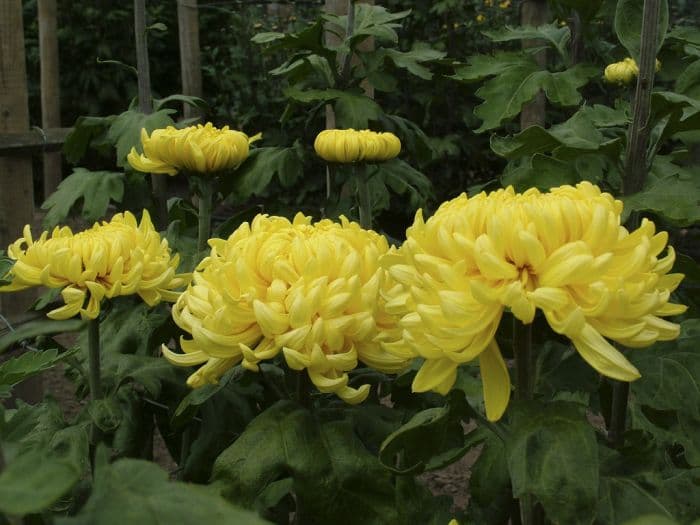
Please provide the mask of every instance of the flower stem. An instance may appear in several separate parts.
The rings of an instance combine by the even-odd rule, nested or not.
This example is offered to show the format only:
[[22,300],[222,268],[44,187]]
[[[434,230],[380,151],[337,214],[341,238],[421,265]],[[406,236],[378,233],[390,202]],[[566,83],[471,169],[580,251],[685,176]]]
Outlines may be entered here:
[[212,211],[213,189],[213,182],[209,179],[205,177],[200,177],[198,186],[200,191],[199,200],[198,227],[198,250],[200,254],[206,249],[208,240],[211,234],[211,219]]
[[607,436],[610,443],[614,448],[620,448],[624,441],[624,434],[626,426],[626,417],[629,394],[629,383],[620,381],[612,380],[612,397],[610,423]]
[[532,349],[532,324],[524,324],[516,318],[514,318],[513,327],[513,351],[515,359],[517,379],[515,394],[516,399],[521,400],[529,400],[533,399],[534,391],[534,355]]
[[364,229],[372,229],[372,214],[371,199],[367,177],[367,172],[364,166],[357,173],[357,168],[353,165],[352,170],[355,171],[356,175],[358,194],[358,201],[360,224]]
[[[524,324],[514,316],[513,323],[513,353],[515,358],[516,370],[516,383],[515,396],[517,400],[533,400],[534,392],[534,355],[532,349],[532,324]],[[519,499],[520,521],[522,525],[535,525],[535,510],[532,495],[528,494],[524,494]]]
[[88,322],[88,358],[89,372],[88,376],[91,399],[96,400],[103,398],[100,377],[100,356],[99,323],[99,319],[95,319]]

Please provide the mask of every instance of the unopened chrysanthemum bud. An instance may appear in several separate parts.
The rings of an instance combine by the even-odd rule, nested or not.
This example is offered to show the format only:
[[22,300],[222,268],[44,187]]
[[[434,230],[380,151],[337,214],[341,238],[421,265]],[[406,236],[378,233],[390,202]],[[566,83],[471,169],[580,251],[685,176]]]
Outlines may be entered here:
[[373,163],[387,161],[397,156],[401,149],[401,142],[394,134],[386,132],[382,133],[366,130],[359,130],[349,129],[343,130],[333,129],[320,132],[316,138],[314,144],[315,151],[322,158],[328,162],[339,163],[349,163],[364,162]]
[[[622,61],[610,64],[605,69],[604,76],[607,82],[621,84],[628,84],[633,81],[635,77],[639,75],[639,69],[635,60],[628,57]],[[658,73],[661,67],[661,62],[656,58],[655,68]]]

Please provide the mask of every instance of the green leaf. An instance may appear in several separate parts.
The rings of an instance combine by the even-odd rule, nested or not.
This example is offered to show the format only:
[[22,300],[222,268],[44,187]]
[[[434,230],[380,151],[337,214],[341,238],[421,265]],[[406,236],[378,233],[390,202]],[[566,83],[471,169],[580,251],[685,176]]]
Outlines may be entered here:
[[686,173],[679,167],[680,175],[672,175],[650,183],[640,192],[623,198],[626,211],[650,211],[663,217],[674,224],[681,226],[687,226],[700,222],[700,187],[696,177]]
[[379,459],[385,467],[398,474],[419,474],[425,471],[443,468],[461,458],[466,452],[486,439],[484,432],[472,431],[466,438],[461,423],[463,417],[470,412],[462,396],[454,392],[444,407],[431,408],[417,413],[405,424],[388,436],[382,444],[379,453]]
[[603,0],[558,0],[561,5],[577,10],[584,21],[587,21],[597,14],[603,3]]
[[153,30],[163,32],[168,30],[167,25],[161,22],[157,22],[146,27],[146,30],[149,31]]
[[468,66],[459,70],[453,78],[464,80],[476,80],[494,75],[497,77],[486,81],[475,94],[485,101],[475,109],[474,114],[484,121],[476,133],[495,128],[519,114],[523,105],[534,99],[541,89],[552,103],[561,106],[573,106],[580,102],[581,96],[578,90],[586,84],[594,76],[600,74],[597,67],[579,64],[562,72],[553,73],[542,70],[532,57],[515,57],[511,54],[501,54],[494,57],[472,57]]
[[89,222],[93,222],[104,216],[111,201],[121,203],[124,192],[124,173],[120,172],[98,171],[92,171],[82,168],[74,168],[74,172],[62,181],[55,192],[48,197],[41,207],[44,210],[48,210],[42,222],[43,226],[47,229],[62,223],[68,218],[76,202],[82,199],[82,218]]
[[395,66],[406,70],[417,77],[427,80],[431,80],[433,76],[429,69],[422,64],[426,62],[431,62],[442,58],[447,54],[434,49],[426,45],[416,45],[413,49],[407,52],[403,52],[391,48],[382,50],[384,56],[393,62]]
[[510,516],[510,507],[513,499],[507,463],[507,456],[504,442],[494,434],[489,432],[483,448],[471,470],[470,483],[470,500],[467,510],[472,523],[507,523]]
[[[395,29],[402,26],[395,22],[406,17],[410,14],[410,10],[394,13],[387,11],[384,7],[367,4],[355,3],[355,17],[352,37],[344,42],[344,48],[353,49],[361,42],[370,37],[374,37],[379,43],[383,42],[394,43],[398,42],[398,36]],[[328,13],[323,15],[323,19],[335,25],[339,30],[344,32],[347,25],[347,15],[336,15]]]
[[245,431],[216,461],[212,478],[213,483],[228,500],[250,507],[255,506],[259,496],[275,481],[289,477],[293,478],[293,488],[297,503],[297,517],[302,522],[333,523],[337,525],[400,523],[420,523],[426,521],[410,519],[416,515],[404,515],[412,508],[410,501],[402,501],[390,474],[357,438],[349,419],[339,418],[338,412],[312,413],[289,401],[280,401],[264,412],[249,424]]
[[62,151],[66,158],[71,164],[75,164],[83,158],[94,139],[105,135],[115,116],[102,117],[82,116],[77,119],[72,130],[68,135],[65,140]]
[[111,433],[119,427],[122,419],[122,411],[118,401],[112,396],[106,398],[93,400],[89,404],[88,409],[92,422],[101,430],[106,433]]
[[63,359],[73,354],[78,349],[62,353],[55,349],[40,351],[28,351],[19,356],[0,363],[0,385],[11,386],[51,368],[57,363]]
[[167,105],[174,102],[178,102],[186,104],[202,111],[207,111],[209,107],[205,100],[199,97],[180,94],[174,94],[161,99],[154,99],[153,104],[154,110],[158,111],[162,109]]
[[334,106],[338,128],[344,128],[367,129],[370,120],[378,120],[382,114],[380,106],[372,99],[361,93],[347,92],[333,89],[319,90],[315,89],[303,90],[293,87],[289,87],[284,90],[285,95],[293,100],[304,103],[319,102],[334,102]]
[[509,159],[516,158],[537,153],[550,152],[560,146],[587,151],[597,151],[606,139],[584,112],[577,112],[570,119],[563,123],[554,125],[547,129],[537,126],[531,126],[517,134],[510,137],[503,137],[491,136],[491,148],[496,154]]
[[10,259],[6,254],[5,250],[0,250],[0,286],[8,285],[12,282],[12,278],[10,275],[11,270],[15,263],[14,259]]
[[184,525],[219,524],[232,524],[261,525],[268,522],[261,519],[254,513],[236,508],[204,487],[195,485],[168,481],[168,473],[153,463],[141,460],[122,459],[97,470],[93,490],[86,504],[75,517],[58,519],[58,525],[121,525],[125,523],[136,525],[162,525],[176,523]]
[[654,497],[637,482],[628,478],[602,476],[600,480],[600,491],[596,523],[608,525],[617,525],[644,514],[658,514],[672,519],[671,513]]
[[265,51],[272,53],[284,50],[301,51],[309,51],[327,57],[331,61],[335,54],[324,46],[324,29],[323,22],[319,19],[298,33],[288,33],[270,32],[258,33],[251,38],[252,42],[258,44],[269,44]]
[[567,59],[568,55],[567,47],[571,38],[571,32],[568,26],[561,27],[555,24],[548,24],[535,27],[528,26],[516,27],[506,26],[502,29],[482,32],[494,42],[506,42],[516,40],[538,39],[547,41],[554,47],[562,58]]
[[530,187],[534,187],[544,190],[567,184],[576,184],[581,178],[574,165],[570,162],[559,160],[555,158],[539,154],[536,154],[519,165],[509,165],[501,177],[501,185],[506,186],[512,185],[518,191],[524,191]]
[[[640,54],[642,21],[644,2],[637,0],[618,0],[615,15],[614,25],[617,36],[620,42],[627,50],[633,59],[640,63]],[[657,45],[656,49],[658,53],[665,39],[669,20],[669,10],[667,0],[660,0],[660,7]]]
[[391,190],[400,195],[408,196],[410,209],[414,210],[424,206],[429,198],[432,194],[432,183],[425,175],[411,167],[409,164],[399,159],[393,159],[390,161],[383,163],[378,167],[379,171],[378,175]]
[[[299,148],[295,146],[290,148],[272,147],[256,148],[252,150],[247,160],[233,175],[229,188],[225,188],[223,192],[235,192],[237,198],[243,201],[254,195],[263,195],[275,175],[282,187],[289,187],[298,181],[303,176],[303,166],[300,156]],[[229,186],[225,181],[224,186]]]
[[141,129],[145,129],[149,134],[155,129],[164,128],[175,124],[170,115],[177,112],[172,109],[161,109],[148,115],[135,110],[127,110],[116,117],[113,121],[107,133],[107,138],[116,147],[116,164],[120,167],[129,167],[126,157],[132,148],[136,147],[137,151],[142,151],[140,136]]
[[513,416],[512,435],[508,444],[508,464],[513,486],[513,496],[518,497],[528,494],[534,495],[542,504],[548,517],[555,523],[588,524],[593,520],[598,499],[599,485],[598,455],[595,433],[586,419],[582,406],[571,403],[555,402],[544,405],[531,402],[513,404],[509,410]]
[[22,516],[27,514],[40,512],[46,509],[72,488],[79,480],[81,473],[71,462],[53,458],[39,451],[32,451],[22,455],[7,465],[0,475],[0,512],[8,514]]
[[48,335],[71,332],[76,332],[82,329],[86,323],[80,319],[56,320],[45,319],[41,319],[21,324],[14,330],[0,337],[0,354],[9,349],[13,345],[25,340],[30,340],[43,335]]
[[666,516],[658,514],[644,514],[646,515],[635,518],[631,520],[625,521],[623,525],[680,525],[676,521]]

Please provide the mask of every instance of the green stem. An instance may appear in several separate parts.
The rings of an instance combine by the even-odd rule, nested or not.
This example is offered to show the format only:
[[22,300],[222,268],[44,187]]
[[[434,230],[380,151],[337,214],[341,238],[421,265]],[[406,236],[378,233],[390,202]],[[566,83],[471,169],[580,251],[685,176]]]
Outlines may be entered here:
[[94,400],[102,399],[103,395],[101,386],[100,375],[100,349],[99,320],[95,319],[88,322],[88,356],[89,372],[88,376],[91,399]]
[[199,199],[198,230],[198,250],[200,254],[206,250],[208,240],[211,234],[211,219],[212,211],[213,189],[213,182],[204,176],[199,179],[199,188],[200,192]]
[[310,387],[311,389],[310,379],[307,371],[303,370],[298,372],[297,379],[297,400],[299,404],[308,409],[311,407],[311,394]]
[[358,201],[360,224],[364,229],[372,229],[372,214],[371,199],[367,175],[366,167],[362,165],[359,174],[355,165],[352,165],[351,169],[355,172],[358,192]]
[[629,383],[620,381],[612,380],[612,397],[610,423],[608,431],[608,440],[614,448],[620,448],[624,442],[624,434],[626,427],[626,421],[627,407],[629,395]]
[[[524,324],[514,317],[513,324],[513,353],[515,358],[517,383],[516,381],[515,398],[519,400],[532,400],[534,395],[534,355],[532,349],[532,324]],[[521,525],[535,525],[535,512],[533,499],[531,494],[525,494],[519,498],[520,519]]]
[[533,399],[534,391],[534,357],[532,349],[532,324],[524,324],[514,317],[513,328],[513,351],[515,359],[517,380],[515,394],[516,399],[521,400],[529,400]]

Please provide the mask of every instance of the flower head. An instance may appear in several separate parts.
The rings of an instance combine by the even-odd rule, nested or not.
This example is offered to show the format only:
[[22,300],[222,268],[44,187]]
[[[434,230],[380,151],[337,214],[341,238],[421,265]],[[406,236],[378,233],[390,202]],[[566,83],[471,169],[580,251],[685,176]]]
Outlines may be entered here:
[[476,22],[480,24],[485,22],[486,21],[486,17],[484,14],[480,13],[475,17]]
[[94,319],[99,315],[101,299],[125,295],[138,294],[148,305],[154,305],[163,300],[174,301],[178,294],[174,289],[184,286],[190,277],[186,274],[176,274],[179,256],[172,257],[167,240],[162,239],[152,225],[148,212],[144,210],[140,225],[131,213],[117,214],[109,222],[97,223],[90,229],[74,234],[69,227],[56,227],[51,234],[43,232],[38,240],[33,240],[30,226],[24,226],[24,236],[8,247],[8,256],[16,261],[10,272],[12,283],[0,288],[0,292],[16,291],[35,286],[62,288],[61,295],[66,305],[48,313],[49,318],[66,319],[79,314],[85,319]]
[[[626,58],[622,61],[610,64],[605,68],[604,75],[606,81],[610,83],[625,84],[629,84],[635,77],[639,75],[639,68],[635,60],[631,58]],[[656,59],[655,68],[657,72],[660,70],[661,66],[660,60]]]
[[375,341],[381,326],[392,321],[380,312],[381,292],[386,274],[379,266],[379,256],[388,250],[386,240],[375,232],[365,230],[343,218],[339,224],[326,219],[312,225],[310,218],[298,213],[293,222],[284,218],[259,215],[250,224],[244,223],[226,240],[210,239],[211,253],[197,268],[192,284],[179,298],[173,310],[173,317],[178,325],[190,334],[191,338],[181,338],[182,355],[163,348],[163,354],[173,363],[186,366],[203,364],[187,381],[193,388],[216,381],[226,370],[240,363],[247,369],[258,371],[258,362],[271,359],[281,351],[289,367],[301,371],[306,370],[312,382],[321,392],[334,393],[349,403],[359,403],[368,395],[369,385],[353,388],[348,385],[348,372],[357,366],[358,359],[377,369],[395,373],[406,366],[406,360],[383,351],[379,342]]
[[388,132],[380,133],[367,130],[359,130],[350,129],[344,130],[333,129],[320,132],[315,139],[314,146],[316,152],[320,157],[329,162],[344,163],[367,162],[371,163],[387,161],[397,156],[401,149],[401,141],[393,134]]
[[569,338],[582,357],[602,375],[628,382],[640,377],[636,369],[606,338],[630,347],[645,347],[656,341],[676,338],[680,327],[662,318],[684,312],[686,307],[669,303],[670,294],[682,280],[682,274],[668,274],[676,257],[671,246],[661,258],[669,236],[664,232],[656,233],[654,224],[645,218],[639,228],[631,233],[619,223],[623,204],[587,181],[574,186],[562,186],[541,194],[536,188],[517,195],[512,187],[469,198],[464,194],[442,205],[427,222],[419,211],[399,254],[387,256],[390,274],[404,286],[396,293],[396,305],[407,305],[401,322],[404,340],[384,344],[385,350],[402,352],[405,343],[426,360],[412,384],[415,391],[434,390],[445,394],[453,385],[458,365],[479,357],[488,418],[499,419],[509,401],[510,378],[493,336],[505,307],[524,324],[531,324],[539,308],[554,331]]
[[179,129],[169,126],[163,129],[156,129],[149,136],[145,129],[141,129],[141,140],[144,154],[138,154],[134,147],[126,158],[130,165],[137,170],[147,173],[162,173],[173,175],[182,170],[199,173],[210,173],[238,167],[248,156],[250,143],[258,139],[259,135],[250,138],[243,132],[231,130],[226,126],[221,129],[215,127],[210,123]]

